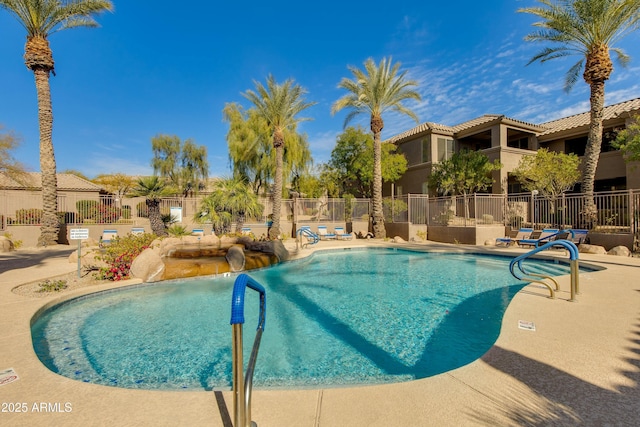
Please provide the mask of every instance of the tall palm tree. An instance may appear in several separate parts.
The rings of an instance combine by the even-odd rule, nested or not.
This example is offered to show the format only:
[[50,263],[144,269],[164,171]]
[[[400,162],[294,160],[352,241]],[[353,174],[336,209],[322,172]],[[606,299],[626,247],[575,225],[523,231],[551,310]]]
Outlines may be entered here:
[[283,165],[285,138],[286,132],[295,132],[298,123],[309,119],[295,117],[301,112],[316,103],[304,101],[305,90],[291,79],[287,79],[284,83],[278,84],[272,75],[268,75],[266,87],[255,80],[256,92],[248,90],[244,93],[245,97],[253,103],[259,114],[267,123],[272,134],[273,144],[276,154],[273,196],[273,222],[269,238],[276,239],[280,234],[280,219],[282,200],[283,176]]
[[158,236],[165,236],[168,234],[164,223],[160,209],[160,202],[162,198],[172,195],[175,190],[168,186],[164,180],[157,176],[151,176],[149,177],[143,177],[139,179],[136,185],[129,194],[130,197],[145,197],[145,202],[148,209],[148,215],[152,231]]
[[381,132],[385,126],[381,115],[389,110],[408,115],[418,123],[418,118],[414,112],[403,105],[404,101],[410,99],[421,100],[421,95],[411,88],[419,84],[415,81],[406,79],[406,70],[398,74],[400,63],[393,64],[391,59],[383,58],[377,66],[373,59],[369,58],[364,63],[364,71],[352,66],[348,67],[355,79],[343,78],[337,87],[350,92],[332,105],[332,115],[345,108],[351,109],[344,122],[345,128],[353,118],[359,114],[365,113],[370,115],[370,126],[374,139],[373,203],[372,211],[373,223],[373,231],[376,238],[382,238],[386,237],[382,199],[382,171]]
[[27,39],[24,58],[27,68],[34,72],[38,103],[40,138],[40,165],[42,178],[43,210],[41,233],[38,241],[39,245],[57,244],[60,226],[57,214],[57,189],[56,166],[52,138],[53,117],[49,82],[50,72],[55,75],[53,55],[49,45],[48,36],[57,31],[77,27],[94,27],[98,25],[93,16],[104,11],[111,11],[113,6],[110,0],[78,0],[72,1],[50,0],[0,0],[0,7],[14,15],[27,32]]
[[554,47],[546,47],[531,59],[529,64],[538,61],[542,63],[554,59],[576,54],[581,58],[569,69],[565,79],[565,90],[569,92],[583,71],[582,77],[590,87],[590,124],[588,140],[583,161],[582,191],[588,195],[585,205],[585,218],[588,223],[594,224],[597,218],[597,210],[593,196],[595,176],[601,148],[603,129],[603,115],[605,96],[605,84],[614,69],[610,53],[614,53],[619,64],[625,66],[630,58],[620,49],[612,46],[631,32],[637,29],[640,21],[640,0],[562,0],[554,3],[549,0],[538,0],[542,6],[518,9],[520,12],[533,14],[543,20],[534,24],[539,30],[525,37],[525,41],[551,43]]

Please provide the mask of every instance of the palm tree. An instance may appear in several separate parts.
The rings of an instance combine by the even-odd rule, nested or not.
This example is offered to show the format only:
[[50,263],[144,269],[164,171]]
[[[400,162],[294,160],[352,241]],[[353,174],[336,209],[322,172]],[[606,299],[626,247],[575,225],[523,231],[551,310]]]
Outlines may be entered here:
[[43,212],[41,234],[38,241],[39,245],[47,245],[57,243],[60,226],[57,214],[57,189],[56,166],[52,138],[53,117],[49,82],[50,72],[55,74],[53,56],[49,45],[48,36],[55,32],[69,28],[80,27],[94,27],[98,25],[92,15],[105,11],[111,11],[113,6],[110,0],[79,0],[63,2],[59,0],[0,0],[0,7],[14,15],[27,32],[27,39],[24,58],[27,68],[34,72],[38,103],[40,138],[40,165],[42,178]]
[[364,71],[352,66],[348,67],[354,76],[354,79],[343,78],[337,86],[350,92],[334,103],[332,107],[332,115],[345,108],[350,108],[351,110],[345,119],[344,128],[358,114],[365,113],[370,115],[370,126],[374,139],[373,203],[372,213],[373,221],[373,231],[376,238],[382,238],[386,237],[382,199],[382,173],[381,132],[385,126],[381,115],[389,110],[408,115],[418,123],[418,118],[414,112],[403,105],[403,101],[410,99],[421,100],[419,93],[410,88],[418,85],[416,81],[406,79],[406,71],[398,74],[400,63],[392,64],[392,59],[383,58],[377,66],[373,59],[369,58],[364,63]]
[[569,69],[565,79],[565,90],[569,92],[583,71],[582,77],[590,87],[590,124],[588,140],[583,161],[582,190],[588,196],[585,203],[585,219],[592,224],[597,220],[597,210],[593,196],[595,176],[601,148],[603,129],[603,115],[605,96],[605,83],[609,78],[613,70],[610,52],[614,52],[619,65],[625,66],[630,58],[620,49],[612,46],[631,32],[637,29],[640,19],[640,0],[565,0],[553,3],[549,0],[538,0],[543,6],[519,9],[519,12],[529,13],[544,19],[534,24],[539,30],[525,37],[526,41],[551,43],[554,47],[546,47],[531,59],[529,64],[538,61],[542,63],[554,59],[576,54],[581,58]]
[[283,84],[278,84],[272,75],[268,75],[266,87],[255,81],[256,91],[247,90],[243,95],[253,103],[259,114],[266,122],[272,134],[273,144],[276,154],[273,196],[273,222],[269,238],[276,239],[280,234],[280,219],[282,200],[283,176],[283,165],[285,138],[285,132],[295,132],[298,123],[308,119],[295,117],[302,111],[316,103],[304,101],[303,95],[307,93],[302,87],[294,83],[293,79],[287,79]]
[[[262,215],[264,207],[259,201],[257,196],[243,178],[223,178],[214,183],[214,189],[211,195],[207,196],[208,201],[203,206],[196,214],[196,218],[217,218],[225,219],[228,217],[219,213],[226,212],[236,216],[236,232],[240,233],[242,229],[246,216],[253,217],[257,217]],[[218,213],[213,217],[209,215],[212,208]]]
[[144,177],[139,179],[136,185],[129,194],[130,197],[145,197],[145,202],[148,209],[148,215],[152,231],[158,236],[166,236],[167,233],[160,209],[160,202],[162,197],[166,197],[172,195],[174,191],[162,179],[157,176]]

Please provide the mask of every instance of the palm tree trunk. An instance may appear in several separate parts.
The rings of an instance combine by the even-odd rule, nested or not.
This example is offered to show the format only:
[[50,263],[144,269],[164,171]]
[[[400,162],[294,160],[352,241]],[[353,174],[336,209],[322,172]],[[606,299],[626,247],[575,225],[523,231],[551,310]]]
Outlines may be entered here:
[[158,236],[165,236],[168,234],[165,228],[160,211],[159,202],[156,200],[151,199],[147,199],[146,202],[148,208],[148,212],[150,224],[150,226],[154,234]]
[[601,150],[603,127],[603,116],[605,92],[605,85],[604,80],[595,80],[590,85],[591,90],[590,99],[590,125],[588,139],[583,162],[582,192],[586,194],[584,212],[585,226],[591,229],[597,222],[597,208],[595,204],[594,191],[594,186],[596,170]]
[[34,69],[35,82],[37,94],[40,135],[40,163],[42,183],[43,211],[41,233],[37,243],[42,246],[57,244],[59,236],[60,225],[58,217],[56,164],[52,140],[52,133],[53,119],[49,79],[49,70],[41,67]]
[[275,143],[275,135],[274,137],[274,143],[276,154],[276,159],[274,183],[273,196],[272,224],[269,236],[270,239],[277,239],[280,234],[280,220],[282,204],[283,170],[283,161],[284,147],[282,143],[278,144]]
[[384,218],[382,198],[382,180],[381,149],[381,132],[383,128],[383,122],[381,117],[372,116],[371,121],[371,128],[374,138],[374,162],[372,206],[373,230],[375,238],[386,238],[386,230],[384,224]]

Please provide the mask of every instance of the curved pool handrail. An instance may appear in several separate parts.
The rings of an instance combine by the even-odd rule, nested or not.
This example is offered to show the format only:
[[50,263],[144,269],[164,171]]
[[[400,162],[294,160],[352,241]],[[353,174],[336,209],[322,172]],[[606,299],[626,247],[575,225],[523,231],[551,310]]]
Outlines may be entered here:
[[[571,297],[570,301],[575,301],[575,296],[578,292],[578,278],[579,270],[577,266],[579,257],[579,252],[578,248],[573,242],[566,240],[555,240],[535,248],[528,252],[513,259],[510,263],[509,268],[510,272],[516,279],[521,280],[533,281],[544,284],[550,289],[552,299],[554,296],[554,291],[548,284],[539,280],[532,280],[529,276],[551,279],[556,285],[556,290],[558,290],[558,285],[556,281],[549,276],[529,273],[524,269],[523,262],[528,258],[537,253],[550,248],[557,247],[561,247],[568,250],[571,267]],[[515,270],[516,265],[522,274],[520,276]]]
[[312,244],[316,244],[320,241],[320,237],[315,233],[310,230],[310,228],[301,227],[297,232],[298,236],[300,236],[304,235],[309,238],[313,239],[313,241],[308,243]]
[[[253,375],[261,339],[266,321],[266,293],[263,286],[246,274],[240,274],[236,279],[233,290],[231,314],[232,336],[233,393],[234,411],[234,426],[239,427],[248,427],[252,426],[251,417],[251,396]],[[260,309],[257,330],[247,368],[246,376],[243,381],[243,346],[242,329],[244,321],[244,301],[245,293],[247,286],[260,294]]]
[[238,276],[235,280],[232,298],[231,317],[230,325],[245,323],[244,314],[244,307],[245,289],[248,287],[256,291],[260,294],[260,313],[258,327],[263,329],[266,321],[266,293],[263,286],[248,275],[243,273]]

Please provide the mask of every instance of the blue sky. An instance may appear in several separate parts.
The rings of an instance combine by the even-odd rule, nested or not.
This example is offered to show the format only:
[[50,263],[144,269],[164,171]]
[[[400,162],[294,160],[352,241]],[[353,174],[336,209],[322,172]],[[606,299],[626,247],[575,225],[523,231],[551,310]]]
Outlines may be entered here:
[[[534,0],[493,1],[489,7],[479,7],[477,1],[461,0],[453,3],[406,0],[393,5],[377,1],[271,2],[192,2],[187,5],[166,1],[116,2],[114,12],[98,16],[101,28],[64,30],[50,36],[57,76],[51,78],[54,125],[53,139],[58,170],[76,169],[91,178],[101,173],[151,174],[151,137],[163,133],[191,139],[208,149],[211,177],[231,174],[226,143],[227,126],[221,112],[226,102],[238,102],[249,108],[250,104],[241,94],[272,73],[279,82],[291,77],[308,91],[305,99],[318,103],[301,114],[314,120],[302,123],[301,131],[307,133],[315,163],[327,162],[337,136],[343,129],[344,111],[331,117],[330,106],[345,93],[336,87],[342,77],[351,77],[347,65],[361,66],[369,56],[377,61],[388,55],[401,62],[409,77],[418,80],[422,101],[407,104],[424,121],[453,125],[486,114],[503,114],[516,119],[538,123],[589,110],[589,87],[581,80],[569,95],[563,91],[564,76],[577,57],[526,66],[527,62],[543,46],[524,42],[522,38],[533,30],[534,17],[516,12],[518,8],[534,5]],[[23,65],[24,30],[7,11],[0,10],[0,124],[22,137],[21,146],[13,155],[32,171],[39,171],[37,106],[33,74]],[[607,86],[606,105],[640,97],[640,31],[618,44],[633,58],[626,70],[617,65]],[[416,125],[410,118],[386,115],[383,140]],[[353,121],[368,128],[368,116]]]

